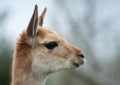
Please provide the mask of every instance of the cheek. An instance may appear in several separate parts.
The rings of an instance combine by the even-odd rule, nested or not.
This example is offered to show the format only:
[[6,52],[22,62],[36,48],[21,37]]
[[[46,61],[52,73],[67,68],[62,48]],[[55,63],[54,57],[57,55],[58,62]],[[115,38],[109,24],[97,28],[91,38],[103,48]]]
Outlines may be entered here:
[[[66,52],[65,51],[61,51],[57,50],[57,51],[49,53],[46,51],[41,52],[43,51],[38,51],[37,50],[36,55],[35,54],[32,62],[32,71],[38,74],[41,73],[39,74],[43,73],[46,74],[59,71],[73,68],[73,67],[71,63],[67,58],[63,58],[63,57],[67,57]],[[61,54],[65,54],[61,56],[60,57]]]
[[43,56],[42,53],[37,55],[33,58],[32,67],[32,71],[36,73],[39,73],[42,74],[40,73],[44,74],[42,73],[46,74],[50,72],[50,63],[51,63],[48,58],[48,56],[47,58],[44,54]]
[[32,67],[32,71],[38,74],[42,74],[40,73],[44,74],[48,74],[54,72],[61,71],[62,70],[71,69],[72,67],[71,63],[69,61],[62,58],[58,58],[54,56],[55,57],[51,56],[47,57],[49,56],[45,57],[44,55],[44,58],[42,58],[39,56],[40,57],[35,57],[33,60]]

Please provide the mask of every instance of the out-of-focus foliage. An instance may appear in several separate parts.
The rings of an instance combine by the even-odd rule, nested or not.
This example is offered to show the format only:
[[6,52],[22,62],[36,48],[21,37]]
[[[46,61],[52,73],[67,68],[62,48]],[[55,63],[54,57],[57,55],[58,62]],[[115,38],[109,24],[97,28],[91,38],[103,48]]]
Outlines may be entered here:
[[8,13],[7,11],[0,13],[0,85],[9,85],[10,81],[10,74],[11,68],[10,70],[11,62],[10,64],[11,58],[11,51],[12,53],[11,48],[11,44],[10,43],[6,38],[4,32],[5,34],[4,27],[5,21],[7,17]]
[[[119,31],[120,25],[119,26],[120,20],[120,11],[118,7],[116,6],[120,5],[120,1],[118,0],[74,0],[76,1],[70,0],[53,0],[53,9],[49,14],[49,22],[53,28],[55,30],[59,32],[63,33],[64,37],[65,37],[72,43],[76,45],[80,48],[85,52],[87,62],[85,65],[81,66],[79,70],[78,69],[74,71],[65,71],[57,73],[49,76],[51,77],[47,79],[46,85],[119,85],[120,83],[120,65],[119,67],[120,61],[120,37],[119,39],[120,33],[120,29]],[[13,48],[9,40],[5,34],[4,25],[6,25],[5,21],[6,21],[7,16],[9,16],[9,12],[7,11],[3,11],[1,12],[0,13],[0,85],[8,85],[10,82],[11,61]],[[115,8],[116,10],[113,9]]]
[[4,44],[4,45],[7,43],[2,43],[2,45],[0,42],[0,85],[9,85],[10,79],[10,69],[11,71],[10,66],[11,66],[10,64],[11,58],[10,60],[11,53],[10,55],[10,50],[9,46],[7,47],[1,46]]

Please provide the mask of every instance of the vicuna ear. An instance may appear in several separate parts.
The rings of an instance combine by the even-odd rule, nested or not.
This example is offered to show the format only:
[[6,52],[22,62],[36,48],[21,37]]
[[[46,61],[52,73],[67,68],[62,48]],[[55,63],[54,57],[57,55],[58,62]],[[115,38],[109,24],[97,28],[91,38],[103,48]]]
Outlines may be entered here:
[[34,38],[36,34],[36,32],[38,25],[38,7],[39,6],[35,5],[34,11],[30,21],[28,25],[27,32],[27,36],[30,38]]
[[45,8],[39,18],[39,26],[41,26],[42,28],[44,18],[47,10],[47,8]]

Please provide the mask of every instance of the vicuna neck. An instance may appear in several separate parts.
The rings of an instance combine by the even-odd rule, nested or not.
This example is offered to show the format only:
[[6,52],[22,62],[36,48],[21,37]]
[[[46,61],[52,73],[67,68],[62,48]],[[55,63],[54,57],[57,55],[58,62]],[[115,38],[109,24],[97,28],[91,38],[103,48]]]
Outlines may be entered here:
[[39,74],[41,75],[35,75],[35,74],[31,72],[32,73],[27,73],[20,71],[22,72],[18,71],[16,76],[13,76],[12,85],[45,85],[46,76],[44,75]]
[[13,76],[12,85],[45,85],[46,76],[41,74],[39,75],[37,75],[31,72],[32,73],[27,73],[20,71],[18,71],[16,75],[17,76]]
[[21,34],[21,38],[17,41],[16,48],[14,54],[12,66],[12,81],[11,85],[44,85],[45,83],[45,82],[47,75],[41,74],[37,74],[33,72],[32,71],[31,64],[32,66],[32,57],[33,57],[31,53],[31,48],[28,44],[27,46],[26,40],[24,32],[22,36]]

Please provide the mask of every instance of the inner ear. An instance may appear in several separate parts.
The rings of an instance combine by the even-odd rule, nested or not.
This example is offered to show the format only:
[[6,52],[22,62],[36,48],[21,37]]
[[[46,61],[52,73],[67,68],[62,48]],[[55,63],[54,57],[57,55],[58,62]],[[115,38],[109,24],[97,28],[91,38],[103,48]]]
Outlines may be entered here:
[[39,18],[39,26],[41,26],[42,27],[44,19],[47,9],[48,8],[45,8]]
[[27,28],[27,36],[31,38],[34,38],[36,34],[36,32],[38,25],[38,7],[39,6],[35,5],[34,11],[30,21]]

